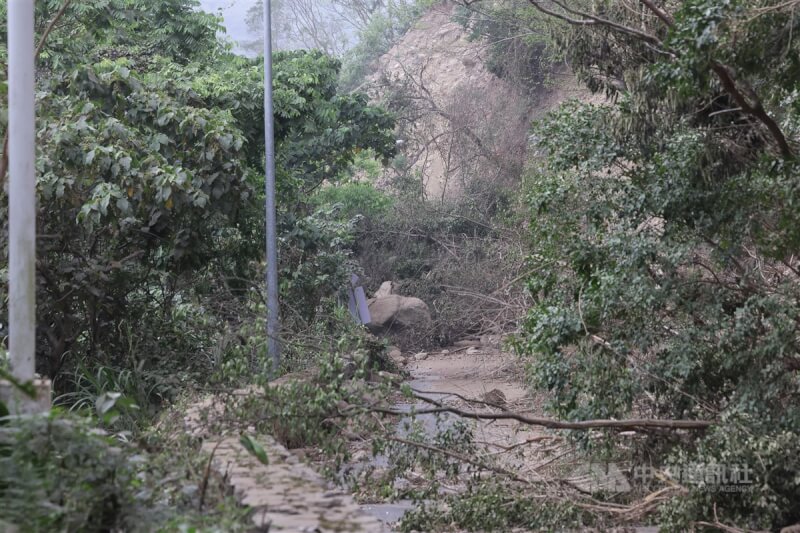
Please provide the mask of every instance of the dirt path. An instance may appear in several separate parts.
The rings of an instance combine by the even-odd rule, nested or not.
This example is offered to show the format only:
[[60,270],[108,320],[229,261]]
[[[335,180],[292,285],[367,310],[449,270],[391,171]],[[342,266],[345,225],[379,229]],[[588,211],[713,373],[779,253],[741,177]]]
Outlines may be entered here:
[[[327,482],[309,466],[304,464],[293,454],[267,435],[255,435],[269,458],[269,464],[262,464],[242,446],[238,436],[223,436],[210,423],[225,416],[226,402],[212,395],[194,403],[184,415],[185,431],[203,439],[202,451],[211,455],[210,468],[229,485],[241,504],[251,507],[254,511],[251,515],[255,530],[297,532],[387,532],[413,504],[407,501],[366,505],[358,505],[351,495]],[[522,370],[513,358],[493,346],[454,346],[436,353],[408,354],[399,361],[409,373],[408,384],[420,395],[454,407],[475,409],[465,398],[483,400],[502,408],[527,413],[538,411],[537,403],[527,392],[522,382]],[[541,458],[536,448],[520,445],[544,434],[513,421],[472,421],[474,441],[480,451],[480,456],[524,475],[531,473]],[[360,457],[351,467],[385,467],[389,463],[386,457],[374,457],[360,449]],[[419,415],[418,419],[431,437],[436,435],[438,425],[433,415]],[[249,395],[253,391],[241,390],[233,395]],[[412,410],[409,404],[398,404],[398,408]],[[419,409],[429,406],[421,401],[414,408]],[[426,482],[417,475],[416,482]]]
[[[449,350],[432,354],[409,365],[412,378],[409,384],[425,396],[431,396],[447,405],[467,409],[475,409],[476,405],[470,405],[458,396],[485,401],[503,408],[522,413],[532,413],[538,411],[539,407],[522,382],[522,370],[512,356],[495,348],[478,346],[457,351]],[[502,421],[482,421],[474,423],[475,440],[492,451],[499,451],[542,435],[540,431],[512,420]],[[522,462],[512,461],[516,467],[524,466]]]
[[[476,343],[472,346],[456,346],[437,352],[407,355],[395,359],[411,374],[407,382],[419,395],[453,407],[469,410],[481,409],[485,406],[468,403],[464,398],[482,400],[498,406],[497,410],[506,409],[528,414],[540,412],[541,398],[532,397],[523,383],[523,370],[514,357],[494,347]],[[526,477],[535,478],[539,476],[535,471],[547,458],[542,445],[530,445],[531,442],[545,442],[556,437],[509,419],[508,421],[471,421],[473,431],[474,443],[478,446],[480,458]],[[399,520],[404,512],[414,507],[410,501],[363,505],[364,510],[390,525]],[[438,427],[433,415],[417,415],[428,436],[434,437]],[[372,466],[384,466],[385,458],[367,459]],[[412,407],[418,410],[429,406],[422,401]],[[410,410],[412,405],[398,404],[399,409]]]

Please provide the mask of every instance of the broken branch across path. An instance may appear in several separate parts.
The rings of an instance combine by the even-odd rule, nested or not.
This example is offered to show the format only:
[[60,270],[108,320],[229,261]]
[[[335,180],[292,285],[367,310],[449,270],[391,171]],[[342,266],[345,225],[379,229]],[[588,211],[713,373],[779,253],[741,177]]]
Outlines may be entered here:
[[[696,430],[703,430],[713,425],[713,421],[700,419],[694,420],[644,419],[594,419],[578,421],[563,421],[549,418],[528,416],[514,411],[504,410],[500,412],[467,410],[445,405],[437,401],[425,396],[414,394],[414,398],[433,405],[431,408],[419,409],[410,412],[391,408],[376,406],[367,407],[372,411],[387,415],[402,416],[447,413],[452,414],[465,418],[480,420],[514,420],[527,425],[552,429],[575,430],[604,429],[620,429],[636,431],[649,429]],[[425,394],[438,394],[449,395],[452,393],[437,393],[432,391]]]

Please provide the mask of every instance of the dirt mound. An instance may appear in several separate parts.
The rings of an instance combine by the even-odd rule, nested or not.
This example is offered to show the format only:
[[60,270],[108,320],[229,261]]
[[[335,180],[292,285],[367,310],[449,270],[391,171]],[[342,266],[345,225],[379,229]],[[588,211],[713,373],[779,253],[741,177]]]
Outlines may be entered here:
[[465,193],[473,194],[476,181],[511,183],[517,179],[525,163],[531,121],[569,98],[589,99],[588,91],[580,88],[569,72],[554,73],[554,83],[533,94],[522,92],[519,88],[490,72],[486,65],[490,45],[484,39],[471,39],[467,30],[454,19],[456,6],[448,1],[432,7],[379,61],[377,72],[371,77],[375,97],[386,101],[400,116],[402,148],[407,166],[399,171],[420,179],[428,199],[443,201]]
[[526,96],[485,68],[486,43],[480,40],[469,40],[466,30],[453,19],[454,4],[444,3],[431,8],[418,22],[391,50],[380,59],[378,71],[372,78],[378,97],[389,101],[389,105],[400,115],[402,147],[407,163],[401,172],[421,178],[427,199],[445,200],[465,191],[472,177],[479,175],[495,180],[518,174],[524,163],[528,130],[532,109]]

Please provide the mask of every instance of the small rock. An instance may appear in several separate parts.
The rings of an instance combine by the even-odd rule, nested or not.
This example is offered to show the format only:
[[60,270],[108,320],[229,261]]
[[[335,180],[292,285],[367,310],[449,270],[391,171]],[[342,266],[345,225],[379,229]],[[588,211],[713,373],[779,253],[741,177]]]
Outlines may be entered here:
[[506,396],[500,389],[494,389],[482,395],[482,399],[486,402],[490,404],[501,406],[506,406]]
[[415,355],[414,358],[416,361],[420,361],[424,360],[428,358],[428,354],[425,352],[420,352]]

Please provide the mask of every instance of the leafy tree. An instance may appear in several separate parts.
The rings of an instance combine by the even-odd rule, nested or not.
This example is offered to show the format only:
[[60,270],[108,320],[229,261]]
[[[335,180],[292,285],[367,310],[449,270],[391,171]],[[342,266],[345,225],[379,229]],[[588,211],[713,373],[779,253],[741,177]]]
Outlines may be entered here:
[[[137,369],[139,377],[154,372],[182,371],[196,352],[202,353],[215,341],[218,321],[238,320],[236,310],[215,316],[203,311],[186,316],[185,306],[218,306],[226,293],[243,295],[242,288],[259,285],[263,237],[263,71],[259,62],[233,56],[216,40],[217,20],[196,10],[193,1],[171,0],[152,11],[150,3],[133,0],[72,1],[56,21],[54,13],[65,3],[42,2],[36,20],[55,21],[41,58],[37,114],[39,154],[37,162],[40,209],[38,227],[39,371],[57,379],[81,365]],[[338,63],[317,52],[295,52],[276,55],[274,84],[283,273],[293,273],[282,289],[301,315],[312,317],[321,298],[337,290],[347,270],[348,225],[311,212],[303,196],[324,180],[334,181],[360,149],[373,149],[383,157],[393,154],[392,117],[369,105],[361,94],[336,95]],[[62,391],[70,385],[59,379],[56,384]]]
[[653,437],[632,456],[634,462],[747,465],[755,475],[752,492],[710,493],[701,486],[686,484],[687,494],[662,507],[662,524],[683,531],[697,521],[731,523],[750,528],[778,528],[800,520],[800,467],[785,450],[800,440],[798,319],[800,312],[797,206],[800,174],[795,153],[798,136],[798,22],[793,14],[794,3],[741,0],[644,1],[635,6],[614,2],[530,2],[584,82],[614,97],[604,105],[568,103],[536,129],[537,145],[545,156],[526,183],[531,207],[531,261],[539,269],[528,285],[537,302],[528,315],[518,349],[531,357],[534,382],[553,393],[551,409],[565,419],[619,418],[642,413],[660,417],[711,419],[716,429],[684,442]]
[[486,66],[490,72],[514,84],[532,95],[540,92],[550,77],[552,64],[564,54],[550,39],[547,30],[547,23],[526,0],[514,0],[514,1],[483,6],[479,9],[472,9],[468,6],[457,5],[454,17],[467,31],[470,39],[485,39],[489,52],[485,62]]

